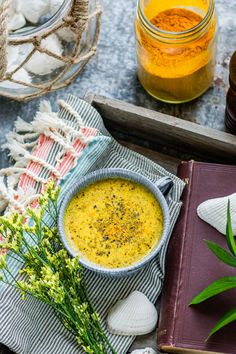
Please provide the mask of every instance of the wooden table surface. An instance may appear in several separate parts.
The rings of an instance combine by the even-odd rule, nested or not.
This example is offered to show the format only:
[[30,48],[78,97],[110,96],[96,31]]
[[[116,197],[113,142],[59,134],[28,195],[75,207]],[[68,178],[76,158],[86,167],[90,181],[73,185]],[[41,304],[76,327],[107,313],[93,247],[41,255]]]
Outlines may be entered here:
[[[136,0],[122,0],[118,1],[102,0],[103,14],[101,36],[97,55],[89,64],[79,78],[69,87],[46,96],[52,104],[55,109],[57,98],[65,98],[70,93],[83,97],[85,93],[89,91],[119,99],[159,111],[220,130],[224,130],[225,97],[228,87],[228,65],[230,57],[236,48],[236,27],[234,15],[236,11],[236,1],[232,0],[227,1],[221,0],[216,0],[219,23],[219,40],[216,72],[215,79],[211,88],[204,96],[193,102],[181,105],[170,105],[159,102],[152,98],[143,90],[136,77],[136,63],[133,19],[135,14]],[[12,130],[18,115],[28,121],[32,120],[39,103],[39,99],[26,103],[18,103],[0,97],[0,146],[5,142],[5,135]],[[149,345],[155,347],[155,334],[152,336],[138,340],[132,348],[137,348]],[[0,154],[0,168],[8,165],[7,151]],[[0,354],[8,354],[8,351],[0,347]]]

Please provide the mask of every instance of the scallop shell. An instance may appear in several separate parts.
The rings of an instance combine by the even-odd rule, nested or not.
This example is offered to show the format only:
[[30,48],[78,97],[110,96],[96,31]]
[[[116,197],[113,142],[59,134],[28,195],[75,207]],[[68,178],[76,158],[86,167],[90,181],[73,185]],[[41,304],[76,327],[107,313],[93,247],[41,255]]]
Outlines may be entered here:
[[131,352],[131,354],[157,354],[157,352],[151,348],[146,348],[144,349],[138,349]]
[[200,218],[218,230],[222,234],[226,235],[227,215],[227,211],[228,201],[230,200],[231,219],[233,232],[236,236],[236,193],[225,197],[212,199],[206,201],[199,205],[197,209],[197,213]]
[[[35,74],[41,75],[45,75],[50,73],[54,70],[63,66],[64,64],[63,62],[44,53],[41,53],[37,51],[32,56],[29,60],[25,65],[26,70]],[[58,55],[62,55],[63,49],[63,48],[59,39],[57,35],[53,34],[42,40],[41,44],[42,48],[45,48]]]
[[134,291],[125,299],[119,301],[113,306],[109,312],[107,319],[107,326],[109,331],[114,334],[121,335],[134,335],[134,336],[147,334],[151,332],[156,328],[157,322],[158,317],[157,312],[155,307],[144,294],[138,291]]

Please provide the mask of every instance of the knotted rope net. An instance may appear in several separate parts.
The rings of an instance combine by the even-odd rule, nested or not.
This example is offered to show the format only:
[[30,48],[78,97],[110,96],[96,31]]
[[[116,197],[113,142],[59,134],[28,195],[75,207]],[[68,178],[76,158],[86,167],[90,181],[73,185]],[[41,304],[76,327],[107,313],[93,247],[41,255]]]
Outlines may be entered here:
[[[98,39],[100,30],[101,10],[99,0],[73,0],[67,2],[69,3],[67,14],[54,23],[47,27],[40,28],[32,34],[28,35],[14,34],[8,33],[7,28],[7,22],[8,10],[11,0],[0,0],[0,95],[15,99],[19,101],[25,101],[67,86],[78,76],[84,67],[96,52]],[[59,67],[44,75],[38,75],[33,72],[27,71],[27,76],[22,74],[22,70],[27,69],[29,65],[35,57],[36,54],[40,65],[44,66],[44,62],[40,63],[40,58],[45,60],[46,56],[55,60],[60,63]],[[45,45],[47,39],[66,29],[70,31],[70,34],[73,38],[70,43],[62,40],[60,45],[64,48],[60,53],[56,52],[48,46]],[[27,53],[20,63],[16,65],[9,65],[9,52],[12,48],[19,48],[20,52],[23,48],[27,48]],[[7,82],[6,90],[4,86]],[[44,57],[40,56],[42,53]]]
[[9,1],[7,0],[1,3],[0,4],[0,80],[2,80],[3,79],[7,69],[7,38],[8,34],[7,29],[7,19],[8,13]]

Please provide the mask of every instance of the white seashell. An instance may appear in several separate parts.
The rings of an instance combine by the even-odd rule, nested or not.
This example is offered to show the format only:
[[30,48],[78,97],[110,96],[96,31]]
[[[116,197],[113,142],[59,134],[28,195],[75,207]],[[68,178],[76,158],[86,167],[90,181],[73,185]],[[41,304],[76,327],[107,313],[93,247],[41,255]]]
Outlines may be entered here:
[[26,22],[25,18],[21,12],[19,8],[18,0],[11,0],[9,4],[8,9],[7,26],[9,31],[13,31],[25,26]]
[[72,42],[76,40],[77,35],[72,31],[68,28],[62,28],[56,32],[60,39],[65,41],[66,42]]
[[113,306],[109,312],[107,319],[107,326],[109,331],[114,334],[121,335],[135,335],[133,336],[147,334],[153,331],[156,327],[158,315],[155,307],[144,294],[138,291],[134,291],[125,299],[119,301]]
[[54,15],[59,9],[62,5],[64,1],[65,0],[49,0],[49,11],[50,15]]
[[[12,77],[14,80],[21,81],[25,83],[31,83],[31,78],[29,74],[24,68],[20,68],[20,69],[16,71],[16,72]],[[1,82],[0,83],[0,87],[3,88],[13,89],[17,89],[21,88],[22,89],[27,86],[16,83],[6,80]],[[8,71],[8,72],[12,72],[13,71],[18,67],[17,65],[13,65]]]
[[[24,55],[26,55],[26,50],[25,46],[27,46],[28,50],[31,48],[32,51],[32,46],[33,45],[28,45],[31,46],[29,49],[27,45],[23,45],[21,46],[8,46],[7,51],[7,57],[8,63],[7,72],[9,73],[13,71],[22,63],[23,59],[23,53],[22,51],[24,46]],[[27,71],[23,68],[18,69],[12,78],[18,81],[21,81],[25,83],[31,83],[31,77]],[[19,89],[19,88],[23,89],[25,86],[22,85],[17,83],[12,82],[8,80],[3,80],[5,81],[0,82],[0,87],[2,88],[15,89]]]
[[[39,75],[43,75],[51,73],[54,70],[63,66],[64,64],[63,62],[44,53],[41,53],[37,51],[32,56],[29,60],[25,65],[25,67],[28,71]],[[42,48],[45,48],[58,55],[62,55],[63,49],[63,48],[59,39],[56,34],[53,34],[42,40],[41,44]]]
[[[27,71],[23,68],[21,68],[17,70],[15,74],[14,74],[12,78],[15,80],[24,82],[25,83],[31,83],[31,77]],[[13,65],[10,69],[11,71],[15,70],[18,66],[17,65]]]
[[20,65],[23,61],[29,54],[32,50],[33,49],[33,45],[29,43],[29,44],[18,45],[14,46],[8,46],[7,51],[8,70],[14,65]]
[[[9,18],[15,14],[15,13],[19,13],[20,12],[18,0],[11,0],[8,5],[8,18]],[[1,1],[0,3],[1,5]]]
[[20,1],[22,0],[11,0],[9,6],[10,16],[13,12],[17,12],[17,13],[21,12],[20,9]]
[[17,59],[19,55],[19,46],[8,46],[7,49],[7,57],[8,65],[8,69],[14,64],[17,62]]
[[131,354],[157,354],[157,352],[151,348],[146,348],[144,349],[140,349],[132,351]]
[[25,18],[22,13],[15,13],[9,17],[8,20],[7,26],[9,31],[13,31],[21,28],[25,26],[26,22]]
[[197,209],[197,213],[200,218],[218,230],[222,234],[226,235],[227,216],[227,212],[228,200],[230,200],[231,217],[232,227],[234,235],[236,235],[236,193],[225,197],[212,199],[206,201],[199,205]]
[[41,17],[45,15],[49,12],[49,0],[18,0],[19,2],[19,10],[29,22],[34,23],[34,24],[38,22],[40,18]]
[[27,43],[25,44],[19,45],[18,48],[19,52],[17,60],[15,61],[17,64],[21,64],[32,51],[34,47],[32,43]]

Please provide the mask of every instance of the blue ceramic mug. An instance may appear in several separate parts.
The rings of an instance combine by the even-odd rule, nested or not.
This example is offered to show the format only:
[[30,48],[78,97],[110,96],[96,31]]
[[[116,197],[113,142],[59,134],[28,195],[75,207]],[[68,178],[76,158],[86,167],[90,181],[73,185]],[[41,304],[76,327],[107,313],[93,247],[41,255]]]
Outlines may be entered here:
[[62,242],[73,258],[78,254],[70,244],[66,235],[64,227],[64,216],[68,205],[74,196],[80,191],[89,185],[101,180],[112,178],[119,178],[131,180],[146,187],[154,196],[162,209],[163,217],[163,230],[158,244],[147,255],[137,262],[129,266],[122,268],[107,268],[93,263],[81,256],[80,263],[86,268],[102,275],[112,277],[123,277],[134,273],[141,269],[156,256],[167,241],[168,237],[170,222],[169,209],[166,201],[164,195],[167,194],[174,184],[169,177],[160,178],[155,184],[145,177],[137,173],[124,169],[109,168],[107,169],[101,169],[91,173],[81,178],[78,182],[73,185],[64,199],[60,207],[58,221],[58,227]]

